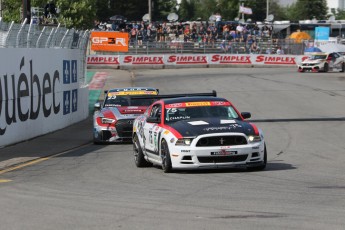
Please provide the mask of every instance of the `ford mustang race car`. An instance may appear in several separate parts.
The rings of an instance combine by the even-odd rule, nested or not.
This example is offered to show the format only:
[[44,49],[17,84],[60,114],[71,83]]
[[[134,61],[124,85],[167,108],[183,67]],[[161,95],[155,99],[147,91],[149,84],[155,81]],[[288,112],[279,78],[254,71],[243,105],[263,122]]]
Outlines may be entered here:
[[298,71],[301,72],[310,71],[314,72],[318,72],[322,71],[324,72],[333,71],[337,71],[344,72],[345,70],[345,60],[344,56],[339,53],[335,52],[331,53],[326,53],[318,52],[316,53],[311,53],[311,55],[298,66]]
[[115,88],[105,92],[105,98],[103,104],[99,103],[99,102],[95,104],[95,111],[93,119],[94,128],[93,133],[93,140],[95,144],[110,142],[130,142],[132,138],[133,120],[138,116],[144,113],[148,106],[154,101],[149,98],[145,99],[141,99],[142,96],[153,95],[157,95],[160,90],[153,88],[131,87],[129,88]]
[[191,97],[167,98],[161,99],[153,103],[143,115],[139,116],[134,120],[133,129],[133,146],[135,163],[137,167],[147,167],[153,164],[161,166],[164,172],[169,172],[179,169],[191,169],[235,167],[240,166],[255,170],[264,170],[267,160],[267,152],[263,132],[255,125],[244,120],[251,117],[251,113],[245,112],[240,113],[227,99],[216,97],[195,96]]

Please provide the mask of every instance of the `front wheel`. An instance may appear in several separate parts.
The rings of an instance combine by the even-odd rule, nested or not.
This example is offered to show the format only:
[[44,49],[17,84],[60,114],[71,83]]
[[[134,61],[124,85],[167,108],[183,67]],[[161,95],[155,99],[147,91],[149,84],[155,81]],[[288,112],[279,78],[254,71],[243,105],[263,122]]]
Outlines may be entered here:
[[329,67],[328,63],[325,63],[324,66],[324,72],[328,72],[329,71]]
[[148,167],[153,165],[145,160],[143,152],[140,146],[139,140],[136,134],[133,139],[133,146],[134,160],[137,167]]
[[168,146],[168,145],[165,140],[162,140],[161,147],[161,152],[162,164],[162,168],[164,172],[164,173],[168,173],[172,172],[172,165],[171,161],[170,152]]
[[339,72],[345,72],[345,63],[343,62],[341,66],[341,71]]

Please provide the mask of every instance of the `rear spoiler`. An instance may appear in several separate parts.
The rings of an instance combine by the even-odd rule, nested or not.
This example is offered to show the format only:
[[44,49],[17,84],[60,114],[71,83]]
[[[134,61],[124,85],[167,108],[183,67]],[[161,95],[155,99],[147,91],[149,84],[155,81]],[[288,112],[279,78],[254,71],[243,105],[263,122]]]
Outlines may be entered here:
[[155,99],[157,100],[167,98],[172,98],[185,97],[189,97],[204,96],[217,97],[217,92],[214,90],[213,89],[211,93],[192,93],[180,94],[176,94],[158,95],[150,95],[142,96],[144,95],[138,96],[131,96],[131,99]]
[[[106,95],[107,94],[109,90],[104,90],[104,94]],[[156,90],[159,94],[159,89],[157,89]]]

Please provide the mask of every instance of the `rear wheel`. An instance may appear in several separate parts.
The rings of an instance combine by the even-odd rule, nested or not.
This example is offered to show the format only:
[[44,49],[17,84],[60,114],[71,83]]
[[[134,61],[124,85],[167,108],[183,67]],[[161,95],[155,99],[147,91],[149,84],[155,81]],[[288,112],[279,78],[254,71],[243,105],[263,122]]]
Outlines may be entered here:
[[169,173],[172,172],[172,165],[171,161],[170,152],[168,146],[168,145],[165,140],[162,140],[161,147],[161,152],[162,164],[162,168],[165,173]]
[[341,71],[339,72],[345,72],[345,63],[342,63],[341,67]]
[[153,165],[145,160],[143,152],[140,146],[140,144],[137,135],[135,135],[133,139],[133,146],[134,160],[137,167],[148,167]]

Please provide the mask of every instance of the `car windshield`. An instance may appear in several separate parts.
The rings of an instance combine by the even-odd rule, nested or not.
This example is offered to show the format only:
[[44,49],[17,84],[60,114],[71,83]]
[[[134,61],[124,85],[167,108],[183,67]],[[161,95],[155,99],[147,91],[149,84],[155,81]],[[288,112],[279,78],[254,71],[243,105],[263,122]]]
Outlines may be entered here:
[[112,96],[108,96],[105,101],[104,106],[105,107],[112,107],[131,106],[148,106],[152,104],[153,103],[153,99],[149,99],[147,98],[143,99],[139,99],[137,95],[135,99],[134,99],[129,96],[119,96],[114,95]]
[[311,55],[309,59],[311,60],[326,59],[327,55],[312,55],[312,57]]
[[171,107],[173,108],[166,107],[165,110],[165,121],[166,123],[170,123],[182,120],[189,120],[203,118],[210,118],[215,117],[213,118],[233,119],[237,119],[240,117],[239,116],[233,107],[229,105],[230,106],[204,106],[182,107]]

